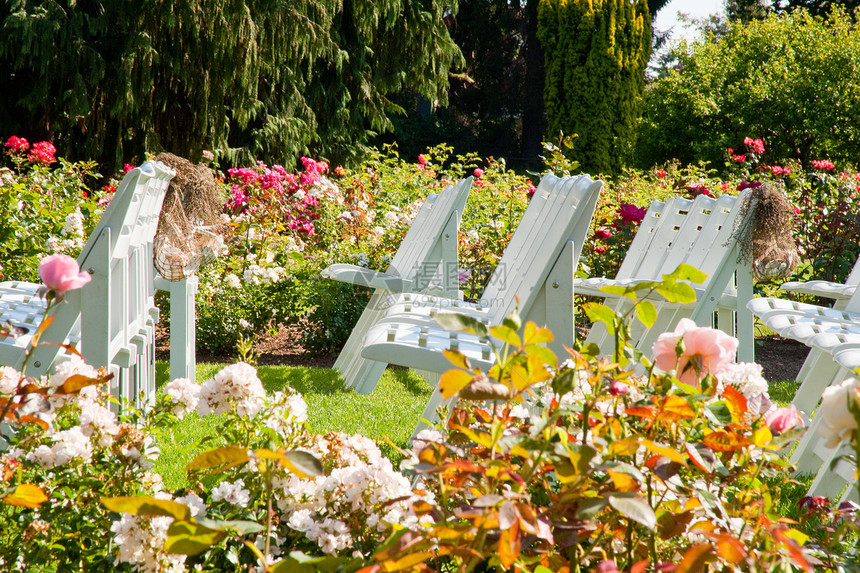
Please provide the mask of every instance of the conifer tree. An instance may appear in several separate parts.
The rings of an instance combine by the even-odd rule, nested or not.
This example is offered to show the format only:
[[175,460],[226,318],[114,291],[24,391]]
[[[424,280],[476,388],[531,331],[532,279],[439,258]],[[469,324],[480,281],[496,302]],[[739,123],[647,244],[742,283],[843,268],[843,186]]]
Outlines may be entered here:
[[51,139],[65,158],[96,158],[114,167],[130,159],[142,159],[145,152],[165,150],[196,159],[204,149],[216,149],[233,161],[248,161],[251,157],[280,162],[291,162],[304,152],[338,161],[347,159],[372,132],[390,127],[390,114],[400,111],[388,97],[407,86],[429,99],[445,102],[448,70],[459,61],[460,53],[448,35],[441,0],[141,0],[131,3],[118,0],[0,0],[0,133]]
[[619,171],[633,138],[644,88],[644,71],[649,59],[651,42],[651,20],[646,0],[541,0],[539,7],[539,22],[538,35],[546,57],[546,77],[544,93],[548,125],[548,138],[554,138],[562,131],[566,136],[575,134],[573,157],[586,171],[607,173]]

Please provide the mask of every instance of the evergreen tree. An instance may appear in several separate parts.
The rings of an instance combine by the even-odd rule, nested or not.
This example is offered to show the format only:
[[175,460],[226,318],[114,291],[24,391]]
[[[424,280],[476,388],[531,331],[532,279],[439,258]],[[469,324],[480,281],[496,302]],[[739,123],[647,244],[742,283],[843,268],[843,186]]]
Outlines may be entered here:
[[840,6],[850,13],[860,7],[860,0],[772,0],[772,4],[774,9],[780,12],[791,11],[801,8],[814,15],[823,16],[828,15],[835,6]]
[[729,21],[740,21],[744,23],[765,18],[772,10],[767,0],[726,0],[725,4],[726,16]]
[[546,56],[546,79],[544,92],[549,138],[557,137],[561,131],[566,135],[576,135],[573,150],[574,157],[584,169],[593,172],[618,172],[633,140],[644,89],[644,72],[650,56],[651,40],[651,21],[647,1],[641,0],[541,0],[539,8],[539,25],[538,34]]
[[143,0],[133,3],[110,0],[0,0],[0,94],[0,133],[51,139],[65,158],[97,158],[113,167],[149,152],[164,150],[197,159],[204,148],[215,149],[232,161],[248,161],[251,157],[281,162],[295,161],[301,153],[312,153],[338,162],[349,158],[374,131],[389,129],[390,115],[401,111],[389,97],[407,86],[429,99],[445,103],[449,71],[461,56],[447,32],[443,3],[436,0]]

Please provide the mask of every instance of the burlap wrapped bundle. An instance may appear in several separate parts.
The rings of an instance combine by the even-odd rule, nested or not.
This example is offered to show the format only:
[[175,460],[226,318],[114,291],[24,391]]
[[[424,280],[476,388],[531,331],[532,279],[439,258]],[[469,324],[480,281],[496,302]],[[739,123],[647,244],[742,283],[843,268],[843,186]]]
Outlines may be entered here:
[[733,236],[740,246],[739,262],[752,263],[753,276],[757,280],[775,280],[789,277],[799,263],[799,255],[793,235],[793,230],[797,217],[796,210],[782,189],[774,183],[766,182],[751,190],[741,208],[741,222],[735,230]]
[[176,170],[176,175],[171,181],[164,200],[154,243],[154,260],[156,269],[166,279],[172,281],[182,280],[193,274],[203,265],[215,259],[224,249],[223,239],[224,225],[220,219],[224,201],[222,189],[209,168],[203,165],[196,165],[185,159],[170,153],[161,153],[155,159]]

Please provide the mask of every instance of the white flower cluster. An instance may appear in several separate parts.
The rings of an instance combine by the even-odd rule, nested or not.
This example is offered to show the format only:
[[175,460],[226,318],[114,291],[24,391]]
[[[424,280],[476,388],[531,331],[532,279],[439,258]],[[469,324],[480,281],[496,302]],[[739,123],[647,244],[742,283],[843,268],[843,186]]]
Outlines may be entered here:
[[252,416],[260,411],[264,403],[263,399],[266,394],[255,368],[244,362],[240,362],[226,367],[217,373],[214,378],[207,381],[200,387],[199,400],[196,411],[202,416],[212,413],[217,415],[227,413],[234,405],[239,416]]
[[312,453],[323,460],[324,466],[334,465],[327,475],[310,480],[292,476],[275,482],[275,487],[279,497],[278,506],[284,515],[283,519],[291,528],[302,532],[328,554],[335,554],[352,546],[360,540],[389,531],[392,526],[417,527],[420,519],[412,512],[412,503],[419,498],[412,490],[408,479],[393,468],[390,461],[383,456],[374,442],[364,437],[341,434],[330,434],[324,437],[319,436]]
[[365,268],[369,267],[370,262],[368,257],[366,253],[360,252],[362,253],[353,254],[349,256],[355,260],[355,264],[358,266],[365,267]]
[[407,227],[411,224],[424,202],[424,199],[419,198],[400,209],[391,206],[388,211],[383,215],[383,220],[388,227],[399,225]]
[[69,213],[66,218],[64,227],[61,232],[63,238],[55,237],[51,237],[47,240],[46,245],[47,251],[52,254],[61,253],[67,254],[78,251],[83,248],[85,238],[84,233],[83,215],[78,207],[74,211]]
[[0,187],[16,183],[16,177],[14,173],[11,169],[4,167],[0,169]]
[[[316,184],[307,189],[307,196],[314,198],[331,201],[337,204],[343,204],[344,198],[340,190],[334,182],[324,176],[320,176]],[[304,196],[296,198],[300,201]],[[297,193],[293,195],[296,197]]]
[[185,378],[177,378],[165,385],[164,392],[174,404],[172,411],[175,416],[179,419],[183,419],[187,413],[196,410],[200,396],[200,385]]
[[223,481],[214,488],[211,493],[213,501],[224,501],[242,508],[246,507],[250,499],[250,491],[244,488],[242,481],[234,482]]
[[[115,535],[113,540],[119,549],[118,558],[120,562],[135,564],[141,573],[178,573],[186,571],[184,555],[165,553],[163,549],[167,540],[167,531],[173,521],[173,517],[143,517],[128,513],[124,513],[120,521],[116,521],[111,525],[111,530]],[[161,492],[154,496],[159,499],[169,500],[171,495]]]
[[288,276],[287,270],[280,266],[267,267],[256,264],[252,264],[244,271],[243,276],[244,280],[248,283],[255,284],[260,284],[267,283],[276,284]]
[[269,413],[266,419],[266,426],[270,428],[282,436],[288,436],[296,424],[301,424],[307,421],[308,408],[306,402],[299,393],[286,393],[278,391],[266,403]]
[[[77,355],[56,366],[55,373],[35,382],[48,390],[47,398],[36,394],[15,398],[28,403],[28,408],[37,408],[33,416],[39,419],[44,430],[37,441],[31,443],[28,449],[17,447],[10,450],[8,457],[37,464],[44,469],[52,469],[71,464],[91,462],[96,451],[113,450],[145,470],[153,464],[145,458],[152,458],[156,453],[151,436],[146,436],[140,432],[123,430],[115,413],[105,405],[104,391],[95,385],[86,386],[74,393],[57,393],[69,378],[76,376],[97,379],[100,373],[87,364]],[[0,393],[8,394],[13,391],[21,375],[13,369],[7,367],[0,369]],[[76,421],[76,425],[69,427],[58,422],[67,418],[69,412]]]
[[18,371],[11,367],[7,366],[2,366],[0,369],[0,394],[6,395],[10,395],[14,394],[20,381],[22,376]]
[[280,251],[287,253],[299,252],[303,252],[306,246],[304,242],[292,236],[287,236],[280,246]]

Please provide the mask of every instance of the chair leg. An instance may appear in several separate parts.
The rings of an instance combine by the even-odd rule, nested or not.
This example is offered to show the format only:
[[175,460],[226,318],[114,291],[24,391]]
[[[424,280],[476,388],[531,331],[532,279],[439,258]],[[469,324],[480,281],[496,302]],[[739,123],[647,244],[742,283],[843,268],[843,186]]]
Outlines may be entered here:
[[373,392],[387,364],[380,362],[368,360],[361,356],[364,338],[368,330],[382,318],[384,312],[385,300],[389,293],[378,289],[372,296],[340,353],[334,365],[334,369],[341,373],[347,388],[354,388],[356,392],[364,394]]
[[192,381],[196,380],[196,325],[195,298],[198,288],[198,280],[196,276],[192,276],[180,281],[171,282],[169,287],[171,306],[170,350],[170,379],[185,378]]
[[818,349],[810,349],[810,356],[805,361],[810,363],[809,374],[803,378],[798,375],[798,379],[803,381],[797,390],[791,403],[799,410],[811,413],[817,406],[823,392],[837,377],[841,368],[833,361],[830,355]]
[[438,408],[444,404],[448,410],[453,399],[446,399],[442,396],[439,384],[440,378],[440,374],[424,371],[417,372],[426,378],[434,388],[433,392],[422,414],[421,418],[414,429],[411,437],[410,442],[415,439],[419,432],[433,427],[426,422],[434,423],[439,421],[436,413]]

